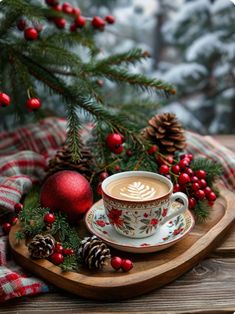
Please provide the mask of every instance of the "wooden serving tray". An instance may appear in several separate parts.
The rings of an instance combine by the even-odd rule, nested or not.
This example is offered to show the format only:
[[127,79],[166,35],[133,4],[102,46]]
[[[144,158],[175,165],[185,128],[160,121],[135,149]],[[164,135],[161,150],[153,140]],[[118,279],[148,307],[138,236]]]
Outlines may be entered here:
[[[31,260],[24,240],[17,243],[15,236],[16,231],[20,229],[19,225],[14,226],[11,230],[9,237],[10,244],[14,257],[17,262],[28,270],[58,287],[83,297],[95,299],[112,300],[117,299],[117,300],[129,298],[140,295],[162,286],[172,281],[193,267],[218,245],[232,225],[235,218],[235,194],[221,187],[221,196],[216,202],[209,219],[204,223],[196,225],[192,232],[186,237],[179,242],[164,251],[146,254],[133,254],[112,250],[112,255],[117,255],[132,259],[134,263],[134,267],[129,273],[117,272],[112,269],[110,265],[106,266],[101,272],[92,272],[85,269],[81,268],[79,273],[69,272],[62,272],[59,267],[44,259],[40,260]],[[81,227],[81,237],[85,234]]]

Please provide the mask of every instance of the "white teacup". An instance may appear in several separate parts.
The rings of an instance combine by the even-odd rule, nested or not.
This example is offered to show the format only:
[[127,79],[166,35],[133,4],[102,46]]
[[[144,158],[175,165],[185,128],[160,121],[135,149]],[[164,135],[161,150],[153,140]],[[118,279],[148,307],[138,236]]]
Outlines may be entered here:
[[[142,238],[150,236],[156,232],[161,225],[186,211],[188,207],[188,197],[182,192],[173,193],[173,185],[171,181],[165,177],[155,173],[143,171],[128,171],[112,175],[105,179],[102,184],[102,196],[107,217],[117,232],[125,236],[132,238]],[[182,206],[174,210],[170,204],[178,199],[183,202]]]

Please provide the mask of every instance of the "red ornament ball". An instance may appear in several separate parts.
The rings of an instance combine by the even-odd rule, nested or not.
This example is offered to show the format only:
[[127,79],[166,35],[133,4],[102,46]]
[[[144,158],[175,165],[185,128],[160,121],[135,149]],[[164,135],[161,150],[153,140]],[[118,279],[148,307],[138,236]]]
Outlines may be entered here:
[[105,24],[105,22],[102,18],[98,16],[94,16],[91,23],[94,28],[99,29],[104,28]]
[[115,22],[115,17],[111,15],[109,15],[105,17],[105,21],[109,24],[114,24]]
[[10,97],[6,94],[4,93],[0,93],[0,106],[5,107],[9,106],[11,101]]
[[121,267],[124,272],[128,272],[129,271],[133,268],[133,264],[131,260],[127,259],[123,259],[122,262],[122,263]]
[[26,28],[24,31],[24,36],[26,40],[37,40],[38,38],[38,32],[35,28],[31,27],[30,28]]
[[77,27],[81,28],[85,26],[86,24],[86,18],[82,16],[78,15],[75,20],[74,23],[75,23]]
[[27,100],[26,105],[28,110],[30,111],[34,111],[40,108],[41,106],[41,100],[37,98],[31,98]]
[[68,219],[73,222],[74,222],[92,206],[93,200],[92,190],[90,185],[88,181],[80,174],[74,171],[64,170],[56,173],[50,176],[45,182],[42,187],[40,195],[40,199],[42,206],[50,208],[52,210],[60,210],[68,215]]
[[58,265],[64,262],[64,258],[62,254],[60,253],[54,252],[56,253],[53,253],[50,257],[51,262],[56,265]]
[[53,224],[54,223],[56,219],[54,214],[52,213],[46,213],[44,217],[44,222],[48,224]]
[[123,260],[121,260],[123,259],[117,256],[116,256],[112,258],[111,261],[111,265],[115,270],[119,270],[121,268]]
[[2,224],[2,230],[4,234],[9,234],[11,228],[11,224],[7,222],[6,222]]

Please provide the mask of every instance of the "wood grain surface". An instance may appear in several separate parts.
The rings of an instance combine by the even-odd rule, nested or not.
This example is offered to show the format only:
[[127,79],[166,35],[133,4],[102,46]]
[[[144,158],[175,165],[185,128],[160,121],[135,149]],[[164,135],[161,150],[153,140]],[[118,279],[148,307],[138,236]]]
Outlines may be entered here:
[[[0,306],[0,313],[17,313],[21,314],[38,313],[119,313],[154,313],[158,314],[163,313],[198,313],[202,314],[233,313],[235,310],[235,252],[233,249],[235,242],[235,225],[234,223],[231,233],[224,237],[224,242],[212,252],[209,258],[201,262],[191,270],[170,284],[145,295],[128,300],[112,302],[100,301],[99,302],[87,300],[66,292],[55,289],[53,292],[33,297],[26,297],[9,301]],[[216,136],[216,139],[226,146],[235,151],[235,135]]]

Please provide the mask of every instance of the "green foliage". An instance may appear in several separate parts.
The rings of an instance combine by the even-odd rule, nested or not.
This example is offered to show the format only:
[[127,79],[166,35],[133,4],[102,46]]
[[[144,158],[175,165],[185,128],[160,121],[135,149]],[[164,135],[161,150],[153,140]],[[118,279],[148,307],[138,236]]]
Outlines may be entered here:
[[210,213],[211,207],[209,206],[207,201],[198,201],[196,206],[193,212],[194,212],[194,214],[198,223],[200,223],[204,221],[208,218]]
[[197,158],[192,162],[191,166],[194,171],[196,171],[202,169],[206,171],[206,179],[209,185],[212,185],[215,180],[222,174],[222,169],[221,165],[209,159],[205,158]]

